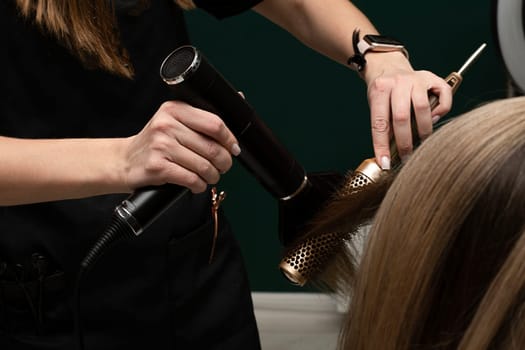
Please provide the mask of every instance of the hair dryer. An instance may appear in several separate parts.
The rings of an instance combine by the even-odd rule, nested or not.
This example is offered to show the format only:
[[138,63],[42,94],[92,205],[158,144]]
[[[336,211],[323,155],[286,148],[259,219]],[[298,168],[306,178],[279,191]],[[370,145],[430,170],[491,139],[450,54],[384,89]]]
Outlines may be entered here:
[[[242,151],[237,159],[260,183],[271,195],[282,203],[293,202],[301,207],[295,211],[303,216],[305,212],[314,213],[330,191],[326,188],[336,188],[330,184],[336,176],[332,174],[314,174],[311,181],[303,168],[278,140],[258,116],[253,108],[207,60],[195,47],[186,45],[175,50],[166,57],[160,68],[160,76],[173,92],[173,98],[187,102],[191,105],[217,114],[238,139]],[[103,248],[121,237],[132,237],[140,234],[159,216],[189,189],[173,184],[166,184],[159,186],[151,186],[138,189],[115,208],[112,223],[83,260],[82,265],[87,267],[102,252]],[[282,231],[295,225],[281,224]],[[282,242],[288,241],[285,234],[281,234]]]

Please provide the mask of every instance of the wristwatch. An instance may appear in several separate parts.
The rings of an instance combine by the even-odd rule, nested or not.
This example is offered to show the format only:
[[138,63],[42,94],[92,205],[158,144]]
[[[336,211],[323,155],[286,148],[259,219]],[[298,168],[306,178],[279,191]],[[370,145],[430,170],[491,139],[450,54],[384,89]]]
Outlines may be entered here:
[[401,42],[394,38],[382,35],[373,35],[369,34],[364,36],[363,38],[359,40],[359,31],[355,30],[353,34],[353,45],[355,54],[348,59],[347,63],[360,72],[363,70],[366,64],[365,54],[370,51],[375,52],[384,52],[401,51],[408,59],[409,55],[408,52]]

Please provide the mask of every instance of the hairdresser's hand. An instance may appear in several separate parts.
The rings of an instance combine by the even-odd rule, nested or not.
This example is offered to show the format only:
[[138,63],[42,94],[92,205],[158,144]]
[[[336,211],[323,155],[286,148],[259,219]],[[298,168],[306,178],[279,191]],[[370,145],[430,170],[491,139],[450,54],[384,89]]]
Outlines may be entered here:
[[147,185],[160,185],[166,183],[174,183],[188,188],[195,193],[204,191],[208,184],[218,183],[221,174],[229,170],[232,165],[232,155],[236,156],[241,152],[236,138],[217,115],[193,107],[183,102],[171,101],[163,104],[142,131],[136,135],[129,138],[125,153],[126,167],[124,176],[126,183],[131,190]]
[[[411,126],[411,106],[413,106],[419,135],[422,140],[429,136],[432,132],[434,123],[450,110],[452,102],[452,91],[449,85],[443,79],[428,71],[414,71],[409,62],[400,51],[389,53],[370,53],[366,56],[367,64],[362,76],[368,85],[368,95],[371,117],[372,136],[376,160],[383,169],[390,169],[390,151],[389,146],[391,137],[394,137],[399,155],[403,161],[413,152]],[[439,97],[439,104],[431,111],[428,95],[430,93]]]

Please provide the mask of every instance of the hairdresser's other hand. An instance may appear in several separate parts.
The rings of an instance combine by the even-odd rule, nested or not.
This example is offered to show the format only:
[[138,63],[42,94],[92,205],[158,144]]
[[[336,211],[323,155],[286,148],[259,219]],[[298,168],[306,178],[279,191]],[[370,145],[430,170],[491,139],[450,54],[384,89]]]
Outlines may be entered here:
[[241,152],[236,138],[217,115],[191,106],[183,102],[177,101],[168,101],[162,105],[141,132],[129,138],[125,152],[125,163],[124,180],[130,190],[147,185],[159,185],[167,183],[173,183],[189,188],[193,193],[203,192],[209,184],[218,183],[221,174],[229,170],[232,165],[232,155],[237,155]]
[[[376,160],[383,169],[390,169],[390,138],[394,137],[400,158],[404,160],[413,152],[411,125],[411,105],[414,110],[419,137],[423,140],[431,134],[433,129],[433,123],[450,111],[452,103],[452,91],[450,86],[440,77],[428,71],[414,71],[409,62],[401,52],[381,53],[367,53],[367,65],[363,72],[363,77],[368,87],[368,96],[370,111],[373,143]],[[428,95],[430,93],[439,97],[439,104],[431,111]]]

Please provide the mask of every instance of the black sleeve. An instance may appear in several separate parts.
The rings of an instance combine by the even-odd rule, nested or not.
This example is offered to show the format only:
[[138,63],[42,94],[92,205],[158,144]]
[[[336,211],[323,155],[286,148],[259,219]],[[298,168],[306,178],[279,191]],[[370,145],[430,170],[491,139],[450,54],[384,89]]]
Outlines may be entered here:
[[220,19],[236,15],[248,10],[263,0],[193,0],[196,6],[204,10],[212,15],[218,19]]

